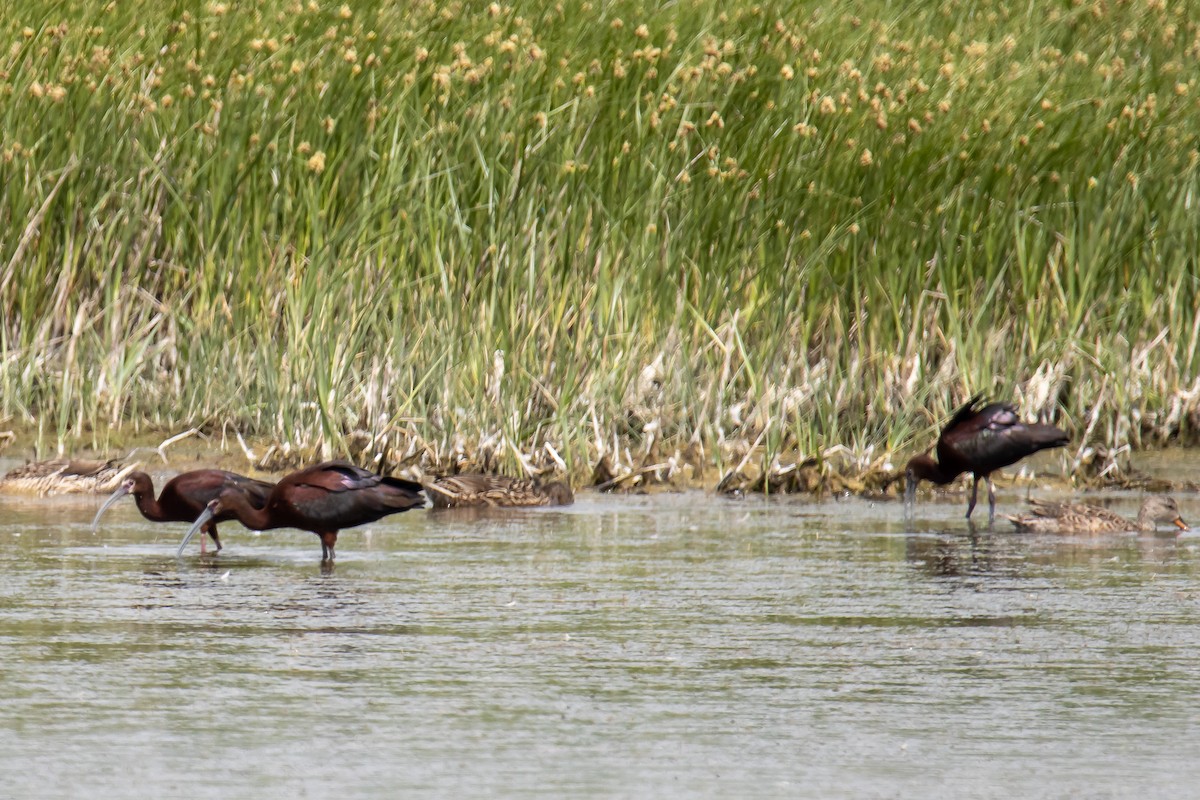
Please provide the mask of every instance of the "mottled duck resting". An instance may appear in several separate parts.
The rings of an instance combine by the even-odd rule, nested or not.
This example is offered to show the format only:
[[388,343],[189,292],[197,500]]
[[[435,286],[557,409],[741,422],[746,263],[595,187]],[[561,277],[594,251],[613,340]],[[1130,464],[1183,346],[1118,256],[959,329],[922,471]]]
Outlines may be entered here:
[[1130,520],[1104,508],[1085,504],[1032,502],[1029,514],[1007,517],[1019,530],[1032,532],[1055,533],[1098,533],[1136,531],[1141,532],[1155,532],[1157,522],[1166,522],[1174,525],[1182,531],[1190,530],[1182,519],[1175,500],[1168,495],[1154,495],[1146,498],[1142,504],[1136,520]]
[[128,474],[137,468],[137,463],[122,465],[118,460],[98,461],[57,459],[26,464],[9,471],[0,482],[0,491],[46,496],[75,493],[111,493]]
[[545,483],[535,480],[513,478],[508,476],[467,473],[458,475],[438,477],[423,484],[434,508],[489,507],[520,507],[570,505],[574,500],[573,492],[566,483],[557,481]]

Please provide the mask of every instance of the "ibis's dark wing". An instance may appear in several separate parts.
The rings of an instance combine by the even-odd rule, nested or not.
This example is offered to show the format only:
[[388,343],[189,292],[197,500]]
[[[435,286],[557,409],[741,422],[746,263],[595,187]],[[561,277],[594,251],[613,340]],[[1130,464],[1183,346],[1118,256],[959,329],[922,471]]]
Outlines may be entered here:
[[1068,438],[1065,432],[1051,425],[1022,423],[1013,405],[1003,403],[992,403],[960,419],[955,427],[947,426],[939,439],[937,447],[939,462],[952,465],[958,469],[984,475],[1002,467],[1010,465],[1039,450],[1066,445]]
[[290,474],[280,481],[280,485],[302,486],[334,493],[367,489],[379,485],[382,480],[381,476],[344,461],[331,461],[318,464]]
[[224,479],[224,488],[230,488],[235,489],[243,493],[254,507],[259,508],[264,506],[270,493],[274,488],[275,484],[222,470],[220,472]]
[[948,432],[965,423],[977,414],[975,408],[983,399],[983,393],[974,396],[963,405],[955,411],[951,418],[943,428],[943,435]]
[[306,522],[303,526],[311,530],[335,530],[371,522],[393,513],[424,506],[420,484],[401,479],[381,476],[343,461],[335,461],[316,465],[284,477],[273,496],[290,507],[288,512],[295,518]]
[[243,495],[254,508],[263,508],[273,484],[222,470],[205,469],[180,473],[164,485],[159,497],[159,504],[165,509],[180,509],[176,514],[181,521],[195,519],[208,503],[226,491],[232,491]]

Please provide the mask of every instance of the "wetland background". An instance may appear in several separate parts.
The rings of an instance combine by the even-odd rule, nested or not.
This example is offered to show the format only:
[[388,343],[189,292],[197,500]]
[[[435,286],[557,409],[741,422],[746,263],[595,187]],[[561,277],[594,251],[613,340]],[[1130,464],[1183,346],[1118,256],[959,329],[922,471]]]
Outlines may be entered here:
[[[124,449],[197,432],[168,450],[173,470],[193,466],[182,449],[277,468],[339,454],[382,469],[560,471],[578,484],[654,482],[795,489],[831,488],[928,446],[955,405],[981,390],[1072,432],[1072,448],[1030,462],[1084,479],[1125,466],[1177,482],[1196,473],[1182,447],[1144,463],[1145,447],[1196,444],[1200,407],[1197,224],[1200,28],[1192,6],[1151,0],[1021,5],[993,0],[840,3],[426,2],[15,0],[0,5],[0,425],[10,457]],[[1196,785],[1197,550],[1194,536],[1071,538],[969,533],[960,498],[922,500],[910,525],[895,502],[854,497],[733,499],[695,492],[610,496],[586,491],[572,508],[465,519],[413,512],[342,534],[337,570],[321,573],[309,533],[228,531],[221,556],[173,558],[180,530],[143,521],[129,503],[89,530],[99,499],[0,497],[0,775],[11,796],[475,796],[1180,796]],[[1136,492],[1091,496],[1132,513]],[[1024,501],[1003,481],[1001,513]],[[1185,519],[1197,519],[1193,495],[1180,496]]]
[[463,3],[183,2],[144,8],[121,2],[13,2],[0,11],[0,422],[29,453],[113,448],[194,428],[231,442],[240,436],[281,464],[341,453],[390,468],[408,463],[571,473],[577,483],[635,475],[706,483],[794,471],[872,472],[897,451],[925,447],[954,405],[978,390],[1019,401],[1025,416],[1051,420],[1073,432],[1068,470],[1103,471],[1126,449],[1196,439],[1200,391],[1196,208],[1200,88],[1194,70],[1200,32],[1187,4],[1084,2],[1039,10],[1003,2],[855,3],[833,7],[794,3]]

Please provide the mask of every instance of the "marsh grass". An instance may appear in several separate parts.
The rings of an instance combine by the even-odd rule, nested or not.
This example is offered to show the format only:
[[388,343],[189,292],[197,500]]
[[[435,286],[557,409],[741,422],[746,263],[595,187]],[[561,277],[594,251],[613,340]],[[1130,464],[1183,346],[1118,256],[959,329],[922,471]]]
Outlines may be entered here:
[[147,8],[124,3],[15,1],[0,12],[0,309],[0,420],[37,432],[42,447],[107,446],[145,430],[235,431],[292,459],[350,451],[362,459],[658,478],[790,475],[803,464],[870,471],[896,452],[925,447],[952,406],[977,390],[1018,399],[1026,413],[1073,429],[1076,467],[1091,453],[1195,438],[1200,412],[1197,204],[1200,30],[1184,5],[1147,2],[1036,7],[997,2],[854,3],[847,6],[624,2],[367,4],[186,2]]

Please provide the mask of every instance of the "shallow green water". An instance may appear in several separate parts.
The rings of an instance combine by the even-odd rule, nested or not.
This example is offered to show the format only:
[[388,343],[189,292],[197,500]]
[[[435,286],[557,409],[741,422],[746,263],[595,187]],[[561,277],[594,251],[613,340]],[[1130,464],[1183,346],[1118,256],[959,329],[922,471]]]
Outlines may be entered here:
[[[1179,797],[1193,793],[1200,777],[1196,740],[1200,718],[1200,536],[1068,538],[967,534],[961,498],[921,502],[910,533],[895,502],[719,499],[692,493],[629,498],[583,496],[575,507],[477,518],[412,512],[342,534],[334,573],[321,574],[317,537],[292,530],[254,534],[225,523],[221,556],[173,558],[185,526],[147,524],[128,502],[110,511],[98,536],[88,528],[99,499],[0,500],[0,776],[4,797],[778,797]],[[1200,524],[1200,499],[1180,496],[1184,517]],[[1108,495],[1121,510],[1134,512],[1135,495]],[[1022,498],[1006,492],[1000,510],[1016,510]]]

